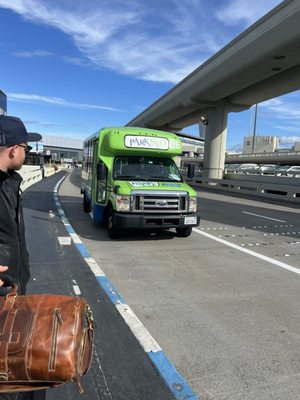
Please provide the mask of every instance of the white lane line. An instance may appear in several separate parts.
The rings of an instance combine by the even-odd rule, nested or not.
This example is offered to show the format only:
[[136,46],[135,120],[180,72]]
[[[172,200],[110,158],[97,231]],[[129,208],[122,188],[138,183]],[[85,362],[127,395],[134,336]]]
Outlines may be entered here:
[[69,237],[58,237],[58,240],[61,246],[64,245],[71,245],[71,237],[67,236]]
[[85,260],[94,274],[96,275],[94,276],[105,276],[104,272],[102,270],[97,263],[92,257],[85,257]]
[[116,307],[119,312],[123,317],[127,324],[130,328],[146,352],[155,352],[162,351],[161,347],[157,343],[149,333],[145,327],[137,317],[132,310],[127,304],[117,304]]
[[77,296],[81,295],[81,291],[75,280],[73,280],[73,288],[74,292]]
[[76,233],[69,233],[74,243],[82,243],[79,237]]
[[280,267],[300,275],[300,269],[294,267],[282,262],[276,260],[253,251],[227,241],[202,231],[196,228],[193,228],[193,231],[198,233],[209,238],[219,242],[230,247],[258,258],[262,260]]
[[256,214],[244,211],[242,211],[242,213],[254,216],[260,217],[266,219],[272,220],[284,223],[287,221],[279,220],[280,219],[271,218],[269,217]]

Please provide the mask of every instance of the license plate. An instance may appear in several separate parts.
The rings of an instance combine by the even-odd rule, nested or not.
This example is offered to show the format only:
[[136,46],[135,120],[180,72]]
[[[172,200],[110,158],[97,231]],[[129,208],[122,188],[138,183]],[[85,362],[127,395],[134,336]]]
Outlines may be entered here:
[[187,225],[193,225],[197,223],[197,217],[185,217],[184,220],[184,224]]

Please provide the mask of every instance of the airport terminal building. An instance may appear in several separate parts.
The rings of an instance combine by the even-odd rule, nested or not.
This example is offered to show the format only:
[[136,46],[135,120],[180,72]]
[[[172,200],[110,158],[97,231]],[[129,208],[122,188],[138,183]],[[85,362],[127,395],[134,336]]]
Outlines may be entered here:
[[36,149],[34,145],[32,151],[37,152],[44,157],[46,163],[50,161],[60,163],[70,163],[77,162],[81,163],[83,156],[83,140],[79,139],[47,135],[43,135],[43,138],[41,142],[36,144]]

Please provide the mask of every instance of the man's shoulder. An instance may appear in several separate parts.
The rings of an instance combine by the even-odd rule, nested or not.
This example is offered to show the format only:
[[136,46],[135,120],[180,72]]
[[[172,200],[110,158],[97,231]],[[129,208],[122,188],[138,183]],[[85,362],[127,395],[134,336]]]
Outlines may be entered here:
[[3,188],[9,186],[14,188],[18,188],[23,179],[22,178],[20,174],[15,171],[11,171],[5,172],[0,170],[0,183],[4,185]]
[[9,172],[8,170],[8,173],[11,179],[18,181],[22,181],[22,178],[20,174],[14,170],[10,170]]
[[0,182],[4,182],[9,177],[8,174],[0,169]]

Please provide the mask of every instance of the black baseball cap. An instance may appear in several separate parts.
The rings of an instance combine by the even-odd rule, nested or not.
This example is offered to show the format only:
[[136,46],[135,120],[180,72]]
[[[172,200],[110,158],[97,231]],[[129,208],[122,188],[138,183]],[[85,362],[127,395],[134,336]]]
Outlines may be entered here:
[[7,147],[22,143],[33,142],[41,141],[42,137],[39,133],[27,132],[27,131],[22,121],[17,117],[12,116],[0,115],[0,147]]

